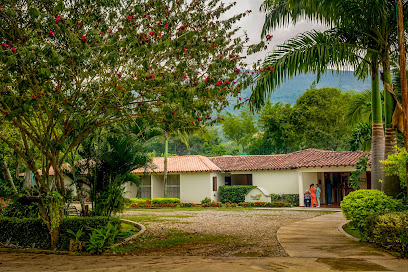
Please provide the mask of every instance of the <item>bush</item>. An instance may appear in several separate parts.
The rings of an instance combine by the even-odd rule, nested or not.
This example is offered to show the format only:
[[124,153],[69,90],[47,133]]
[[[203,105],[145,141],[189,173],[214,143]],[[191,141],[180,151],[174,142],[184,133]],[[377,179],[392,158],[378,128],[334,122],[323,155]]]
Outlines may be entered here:
[[220,201],[223,203],[229,202],[230,203],[240,203],[245,201],[245,197],[248,192],[252,189],[256,187],[257,186],[243,186],[237,185],[231,186],[225,185],[227,186],[220,186],[219,189],[219,193]]
[[357,190],[347,195],[341,203],[342,211],[347,220],[351,220],[350,225],[360,230],[360,231],[364,236],[366,218],[371,215],[381,212],[394,211],[401,211],[407,208],[400,200],[396,200],[386,195],[382,192],[377,190]]
[[38,203],[34,202],[30,204],[24,204],[17,201],[13,201],[15,202],[10,203],[5,207],[4,207],[1,215],[6,217],[25,218],[38,218],[39,216],[39,212]]
[[129,204],[146,204],[146,202],[150,202],[150,199],[146,198],[131,198],[127,200],[131,203]]
[[200,205],[193,203],[180,203],[180,207],[200,207]]
[[371,215],[367,217],[366,222],[366,232],[365,239],[369,241],[385,248],[392,251],[397,252],[403,257],[408,257],[408,212],[390,212],[392,213]]
[[213,201],[209,203],[204,203],[199,206],[200,207],[221,207],[221,204],[222,203]]
[[230,203],[228,202],[223,205],[226,207],[236,207],[239,205],[236,203]]
[[[44,248],[49,248],[50,242],[49,232],[48,230],[40,218],[24,218],[22,219],[6,217],[0,217],[0,241],[5,243],[10,237],[12,241],[21,245],[31,246],[35,243],[35,247]],[[67,250],[69,249],[69,244],[72,237],[68,232],[68,230],[75,232],[82,228],[84,229],[85,235],[83,235],[83,242],[88,242],[91,233],[91,229],[104,227],[109,223],[116,226],[121,226],[120,219],[113,217],[71,217],[69,218],[65,218],[61,226],[60,237],[57,246],[58,249]]]
[[176,198],[154,198],[151,200],[151,204],[153,205],[158,204],[178,204],[180,203],[180,199]]
[[297,194],[271,194],[271,201],[274,202],[285,202],[289,203],[293,206],[299,206],[299,195]]

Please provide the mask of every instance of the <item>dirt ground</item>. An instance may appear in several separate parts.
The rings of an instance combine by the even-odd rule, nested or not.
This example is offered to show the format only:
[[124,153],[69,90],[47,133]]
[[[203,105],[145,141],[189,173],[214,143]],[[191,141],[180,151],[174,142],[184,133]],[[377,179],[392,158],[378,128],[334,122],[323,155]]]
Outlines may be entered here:
[[282,226],[301,220],[313,217],[322,214],[317,212],[275,210],[235,209],[203,209],[194,211],[173,209],[171,210],[136,210],[126,212],[122,217],[145,224],[148,229],[145,234],[133,244],[117,249],[116,253],[120,254],[146,256],[193,256],[216,257],[283,257],[287,255],[277,240],[277,230]]

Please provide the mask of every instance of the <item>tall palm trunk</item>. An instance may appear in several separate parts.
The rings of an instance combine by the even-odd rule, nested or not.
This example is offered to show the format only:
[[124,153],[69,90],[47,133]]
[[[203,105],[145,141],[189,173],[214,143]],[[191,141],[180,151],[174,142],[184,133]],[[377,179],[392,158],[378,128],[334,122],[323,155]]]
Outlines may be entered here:
[[[395,101],[392,94],[386,89],[384,96],[384,103],[385,125],[385,139],[384,160],[387,160],[389,154],[392,154],[397,152],[395,147],[397,143],[396,132],[392,124],[392,118],[395,108]],[[399,179],[397,175],[390,176],[384,175],[382,186],[382,190],[388,195],[396,197],[400,190],[400,184]],[[392,86],[389,56],[386,52],[385,57],[383,64],[383,68],[384,82],[385,82]]]
[[385,149],[384,140],[384,133],[382,119],[382,111],[379,84],[378,65],[376,57],[374,55],[371,66],[372,76],[372,139],[371,172],[371,189],[381,189],[381,184],[378,180],[383,179],[383,172],[381,168],[380,160],[383,160],[384,156],[384,147]]
[[165,143],[164,160],[164,195],[165,199],[167,196],[167,186],[168,176],[167,172],[168,154],[168,146],[169,136],[167,132],[165,132]]

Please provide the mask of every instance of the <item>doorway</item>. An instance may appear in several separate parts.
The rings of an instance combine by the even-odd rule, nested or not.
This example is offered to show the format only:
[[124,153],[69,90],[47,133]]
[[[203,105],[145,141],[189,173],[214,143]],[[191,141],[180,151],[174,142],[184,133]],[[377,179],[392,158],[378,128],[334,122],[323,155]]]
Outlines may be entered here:
[[324,173],[325,191],[325,198],[329,203],[329,195],[331,195],[331,203],[326,204],[331,204],[335,206],[339,206],[344,197],[354,190],[349,186],[350,172],[335,172],[333,173]]

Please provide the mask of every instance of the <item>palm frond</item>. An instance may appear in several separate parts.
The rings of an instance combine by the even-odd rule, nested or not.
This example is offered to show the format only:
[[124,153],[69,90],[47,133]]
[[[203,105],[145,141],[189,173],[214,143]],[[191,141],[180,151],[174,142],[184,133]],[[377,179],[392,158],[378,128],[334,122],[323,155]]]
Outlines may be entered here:
[[267,70],[258,77],[254,86],[250,101],[250,106],[251,110],[258,110],[263,106],[268,96],[276,88],[280,86],[285,80],[290,79],[299,74],[315,73],[319,76],[329,68],[334,68],[338,71],[347,67],[355,67],[360,61],[361,48],[359,48],[354,45],[346,43],[342,38],[332,34],[330,30],[322,32],[312,31],[301,34],[279,46],[265,59],[264,66],[273,68],[273,71]]
[[346,118],[350,124],[356,124],[364,122],[369,122],[371,117],[371,111],[372,91],[370,90],[366,90],[362,92],[354,95],[353,98],[350,102],[347,109]]

